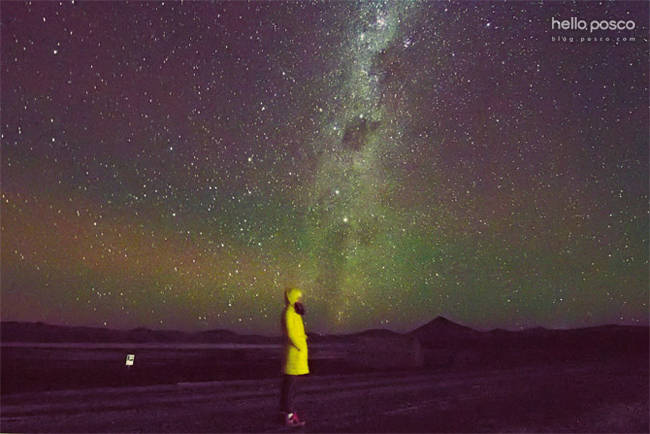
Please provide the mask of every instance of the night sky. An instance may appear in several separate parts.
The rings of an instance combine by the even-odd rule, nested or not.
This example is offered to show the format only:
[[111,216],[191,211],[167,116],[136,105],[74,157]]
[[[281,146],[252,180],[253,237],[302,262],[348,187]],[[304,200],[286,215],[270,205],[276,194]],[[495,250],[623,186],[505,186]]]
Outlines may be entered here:
[[[278,334],[285,285],[304,289],[307,331],[336,334],[378,327],[407,332],[440,315],[474,328],[582,327],[609,323],[647,325],[649,317],[648,188],[648,13],[648,2],[184,2],[1,2],[2,205],[1,319],[69,325],[194,330],[225,328],[244,333]],[[574,18],[585,21],[622,20],[633,30],[552,29],[552,21]]]

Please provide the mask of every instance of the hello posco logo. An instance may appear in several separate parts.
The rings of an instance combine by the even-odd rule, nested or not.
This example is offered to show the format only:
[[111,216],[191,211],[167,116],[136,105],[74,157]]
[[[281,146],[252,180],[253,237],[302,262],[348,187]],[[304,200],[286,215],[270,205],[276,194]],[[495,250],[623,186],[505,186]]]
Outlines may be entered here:
[[635,22],[631,20],[626,21],[622,20],[592,20],[589,24],[584,20],[580,20],[576,17],[571,17],[570,20],[564,20],[562,21],[556,20],[553,16],[551,24],[553,30],[583,30],[581,31],[589,30],[590,33],[596,30],[614,30],[618,31],[623,30],[634,30],[636,26]]

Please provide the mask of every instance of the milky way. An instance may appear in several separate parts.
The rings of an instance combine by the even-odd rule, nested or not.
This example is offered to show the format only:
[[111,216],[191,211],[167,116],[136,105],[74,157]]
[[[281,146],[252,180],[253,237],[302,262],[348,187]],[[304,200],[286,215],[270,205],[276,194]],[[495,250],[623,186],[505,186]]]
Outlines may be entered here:
[[[277,334],[284,286],[304,289],[308,329],[326,333],[378,328],[408,331],[439,315],[476,328],[575,327],[612,323],[648,325],[648,2],[183,2],[2,2],[2,320],[42,321],[57,324],[192,330],[226,328],[241,332]],[[625,30],[562,29],[551,22],[572,19],[628,22]]]

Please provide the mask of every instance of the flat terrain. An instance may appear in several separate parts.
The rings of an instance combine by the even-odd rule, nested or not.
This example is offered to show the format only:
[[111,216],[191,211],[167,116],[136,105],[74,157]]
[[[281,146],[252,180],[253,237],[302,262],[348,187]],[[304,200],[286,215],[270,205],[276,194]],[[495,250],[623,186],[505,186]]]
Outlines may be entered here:
[[[649,347],[650,331],[647,327],[607,326],[568,330],[532,329],[520,332],[477,332],[439,317],[410,334],[401,335],[379,330],[356,335],[310,338],[310,375],[300,379],[297,412],[308,422],[304,432],[514,432],[649,433],[650,393]],[[156,433],[283,432],[278,420],[281,346],[278,339],[239,337],[216,331],[193,342],[194,336],[184,336],[181,343],[175,333],[140,330],[117,334],[101,330],[4,323],[2,330],[0,432],[117,433],[151,432]],[[135,354],[135,364],[128,369],[125,365],[127,354]]]
[[[306,376],[300,384],[299,410],[308,423],[305,432],[648,432],[648,364],[646,359],[616,359],[601,363],[545,363],[532,366],[462,367]],[[80,388],[69,390],[34,390],[2,394],[1,432],[175,432],[279,432],[283,430],[276,423],[280,379],[266,377],[241,380],[195,381],[135,386],[122,383],[119,387]]]

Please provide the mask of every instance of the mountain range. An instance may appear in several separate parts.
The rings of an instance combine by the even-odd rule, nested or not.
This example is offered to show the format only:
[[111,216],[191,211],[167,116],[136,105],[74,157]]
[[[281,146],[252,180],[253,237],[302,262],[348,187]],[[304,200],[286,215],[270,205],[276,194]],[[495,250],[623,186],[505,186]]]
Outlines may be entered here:
[[[578,329],[556,330],[539,327],[516,332],[497,329],[483,332],[456,323],[444,317],[439,317],[408,333],[403,334],[384,329],[374,329],[351,334],[337,335],[321,335],[309,332],[310,343],[344,342],[361,339],[392,339],[403,338],[416,339],[425,347],[445,347],[466,345],[470,343],[477,344],[511,343],[522,341],[532,344],[546,344],[563,341],[578,345],[588,345],[593,342],[616,341],[621,335],[632,336],[634,341],[647,345],[649,328],[645,326],[608,325]],[[146,328],[138,328],[130,330],[119,330],[80,326],[59,326],[42,323],[18,322],[9,321],[0,323],[0,342],[80,343],[257,343],[280,343],[280,337],[245,335],[222,329],[197,332],[193,333],[169,330],[153,330]]]

